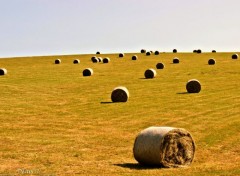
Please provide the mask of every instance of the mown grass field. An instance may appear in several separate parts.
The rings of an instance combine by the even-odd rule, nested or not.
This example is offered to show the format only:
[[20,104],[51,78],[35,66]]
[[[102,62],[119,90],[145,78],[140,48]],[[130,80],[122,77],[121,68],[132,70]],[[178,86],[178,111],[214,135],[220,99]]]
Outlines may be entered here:
[[[188,175],[240,175],[240,60],[231,59],[232,53],[204,53],[200,54],[190,53],[161,53],[157,56],[134,53],[138,55],[138,61],[131,61],[132,54],[126,54],[124,58],[119,58],[117,54],[100,54],[101,58],[107,56],[112,60],[109,64],[97,63],[92,63],[91,58],[94,54],[84,55],[37,57],[16,58],[0,59],[0,67],[8,69],[8,75],[0,77],[0,121],[1,125],[0,132],[0,174],[17,175],[79,175]],[[196,141],[196,151],[194,160],[190,167],[178,169],[174,168],[167,169],[142,167],[135,161],[132,151],[134,140],[138,133],[149,126],[167,126],[184,128],[190,132]],[[128,103],[111,103],[111,91],[119,85],[128,87],[130,97]],[[200,94],[187,94],[185,86],[187,81],[194,78],[201,82],[202,88]],[[162,62],[166,65],[164,70],[157,70],[157,77],[153,79],[144,79],[144,73],[146,69],[155,67],[158,62]],[[94,75],[90,77],[82,77],[82,70],[89,67],[94,70]],[[209,66],[207,61],[211,58],[215,58],[217,65]],[[172,64],[172,59],[179,56],[180,64]],[[60,65],[55,65],[54,60],[59,58],[63,61]],[[73,64],[73,59],[80,59],[81,64]]]

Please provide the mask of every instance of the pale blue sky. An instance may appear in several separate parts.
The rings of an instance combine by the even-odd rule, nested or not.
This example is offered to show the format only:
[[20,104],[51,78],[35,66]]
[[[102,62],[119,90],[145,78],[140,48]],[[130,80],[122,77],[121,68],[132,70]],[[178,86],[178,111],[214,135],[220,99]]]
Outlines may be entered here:
[[204,51],[210,51],[215,48],[218,51],[240,51],[240,1],[238,0],[0,0],[0,57],[66,54],[73,54],[94,53],[99,50],[103,53],[124,52],[138,52],[143,48],[148,50],[171,51],[175,47],[180,51],[191,51],[200,48]]

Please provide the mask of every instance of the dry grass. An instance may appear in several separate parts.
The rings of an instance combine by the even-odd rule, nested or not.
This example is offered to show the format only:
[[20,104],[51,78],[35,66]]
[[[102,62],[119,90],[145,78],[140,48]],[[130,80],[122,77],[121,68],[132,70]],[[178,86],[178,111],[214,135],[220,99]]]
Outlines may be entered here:
[[[138,62],[131,62],[131,56],[137,53],[125,54],[125,59],[119,60],[117,55],[101,55],[101,57],[111,57],[111,64],[95,64],[90,60],[93,55],[44,57],[0,59],[0,65],[8,70],[8,75],[0,77],[1,85],[0,118],[1,122],[0,169],[0,174],[16,174],[18,169],[28,169],[42,174],[71,175],[77,174],[82,175],[192,175],[240,175],[240,121],[239,117],[240,111],[240,88],[239,84],[240,68],[240,61],[231,59],[232,53],[222,53],[218,52],[213,55],[218,60],[218,64],[210,68],[207,63],[208,59],[212,57],[212,53],[197,54],[193,53],[161,53],[160,61],[165,63],[166,69],[160,71],[157,78],[150,80],[143,79],[143,73],[148,68],[154,67],[160,56],[140,54]],[[135,137],[142,129],[150,126],[172,126],[186,129],[191,133],[196,143],[195,159],[190,167],[181,169],[163,169],[142,167],[134,160],[132,150]],[[127,103],[111,103],[111,90],[119,84],[128,87],[131,97]],[[200,94],[187,94],[185,87],[186,81],[193,78],[201,80],[202,88]],[[89,79],[82,77],[81,70],[89,67],[94,70],[94,76]],[[72,64],[72,60],[77,57],[81,58],[81,64],[77,67]],[[172,57],[182,58],[180,65],[172,64]],[[65,60],[61,65],[55,65],[52,61],[58,58]]]

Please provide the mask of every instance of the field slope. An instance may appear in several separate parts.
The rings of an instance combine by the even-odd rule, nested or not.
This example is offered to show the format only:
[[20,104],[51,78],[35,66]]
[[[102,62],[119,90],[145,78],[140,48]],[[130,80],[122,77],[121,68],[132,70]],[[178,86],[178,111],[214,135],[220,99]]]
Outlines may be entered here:
[[[0,59],[0,67],[8,69],[8,74],[0,77],[0,121],[1,125],[0,132],[0,174],[18,175],[22,174],[59,175],[165,175],[240,175],[240,60],[231,60],[231,53],[204,53],[200,54],[190,53],[161,53],[157,56],[153,55],[149,56],[138,53],[127,53],[124,58],[119,58],[117,54],[104,54],[99,56],[103,57],[108,56],[112,61],[107,64],[91,62],[92,54],[86,55],[54,56]],[[135,137],[140,131],[150,126],[168,126],[184,128],[190,132],[194,138],[197,145],[195,159],[190,167],[179,169],[146,168],[141,166],[134,160],[132,150]],[[111,91],[119,85],[128,87],[130,97],[128,103],[111,103]],[[194,78],[199,80],[202,85],[202,91],[198,94],[187,94],[185,87],[187,81]],[[144,79],[144,73],[146,69],[155,67],[158,62],[162,62],[166,65],[164,70],[157,70],[157,77],[153,79]],[[93,77],[82,77],[83,69],[91,67],[94,71]],[[215,58],[217,64],[211,66],[207,64],[209,58]],[[179,57],[180,64],[172,64],[173,57]],[[133,54],[138,54],[138,60],[132,62],[131,58]],[[55,65],[54,60],[58,58],[62,60],[61,64]],[[79,59],[81,64],[73,64],[73,59]]]

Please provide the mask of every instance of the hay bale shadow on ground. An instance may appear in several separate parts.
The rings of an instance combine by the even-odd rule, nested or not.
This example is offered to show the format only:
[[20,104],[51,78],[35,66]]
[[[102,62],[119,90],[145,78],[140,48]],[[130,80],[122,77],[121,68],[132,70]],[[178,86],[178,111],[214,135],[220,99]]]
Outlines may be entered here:
[[114,164],[114,166],[118,166],[119,167],[131,169],[136,170],[140,170],[155,169],[166,169],[166,168],[158,166],[145,166],[138,163],[123,163],[119,164]]

